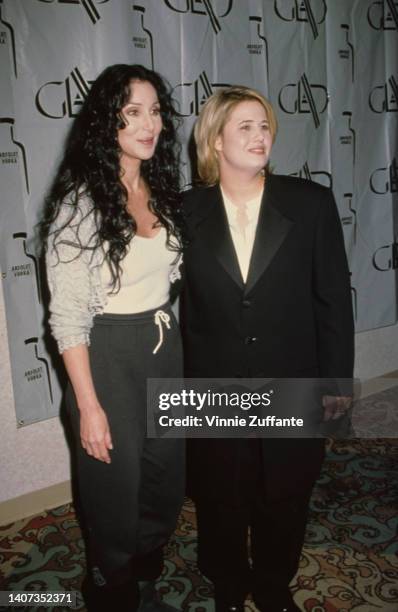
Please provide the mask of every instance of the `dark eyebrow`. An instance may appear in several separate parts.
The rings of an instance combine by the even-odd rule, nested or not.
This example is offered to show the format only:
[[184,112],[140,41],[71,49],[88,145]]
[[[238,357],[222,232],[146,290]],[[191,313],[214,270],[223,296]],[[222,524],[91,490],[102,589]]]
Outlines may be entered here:
[[[131,101],[130,101],[126,103],[126,106],[142,106],[142,103]],[[151,106],[160,106],[160,102],[159,101],[155,101]]]

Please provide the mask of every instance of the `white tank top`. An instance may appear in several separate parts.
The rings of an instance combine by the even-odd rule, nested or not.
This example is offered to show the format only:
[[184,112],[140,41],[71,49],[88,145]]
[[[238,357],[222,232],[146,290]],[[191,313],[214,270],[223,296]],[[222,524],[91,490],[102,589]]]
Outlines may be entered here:
[[[169,300],[170,278],[175,275],[177,252],[168,249],[166,243],[167,234],[165,228],[161,227],[157,234],[151,238],[142,237],[137,235],[133,237],[127,254],[121,263],[120,291],[115,294],[108,294],[108,301],[104,309],[105,313],[126,314],[132,314],[158,308]],[[101,279],[106,291],[111,291],[111,276],[108,264],[105,260],[101,269]]]

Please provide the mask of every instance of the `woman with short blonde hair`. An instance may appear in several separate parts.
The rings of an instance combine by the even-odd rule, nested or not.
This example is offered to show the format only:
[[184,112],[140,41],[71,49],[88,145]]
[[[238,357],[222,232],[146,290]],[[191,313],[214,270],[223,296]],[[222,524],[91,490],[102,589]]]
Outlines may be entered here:
[[269,122],[269,129],[274,143],[277,132],[277,120],[271,104],[261,93],[254,89],[243,86],[234,86],[229,88],[222,89],[211,96],[204,105],[194,129],[194,135],[197,148],[198,164],[198,172],[201,179],[206,185],[214,185],[219,179],[219,170],[218,157],[214,146],[216,138],[221,134],[232,111],[239,103],[246,101],[258,101],[263,107]]
[[[189,242],[184,254],[185,279],[181,313],[186,378],[237,379],[236,385],[244,389],[244,379],[307,378],[351,378],[353,366],[353,323],[349,276],[339,215],[330,189],[310,181],[269,172],[269,162],[277,129],[275,114],[270,104],[260,92],[243,86],[234,86],[217,92],[209,98],[203,107],[195,129],[199,174],[203,184],[184,192],[184,206]],[[297,570],[304,538],[308,505],[312,487],[319,474],[324,452],[324,441],[320,438],[295,440],[276,437],[266,439],[267,427],[247,437],[245,429],[219,433],[205,423],[201,429],[202,439],[188,441],[189,473],[189,491],[196,504],[198,540],[198,568],[214,585],[216,612],[244,612],[245,600],[250,592],[259,612],[300,612],[288,587]],[[333,398],[333,416],[320,400],[314,407],[314,418],[319,423],[330,418],[338,419],[349,405],[349,397]],[[294,403],[295,415],[309,407]],[[247,544],[250,532],[250,558]]]

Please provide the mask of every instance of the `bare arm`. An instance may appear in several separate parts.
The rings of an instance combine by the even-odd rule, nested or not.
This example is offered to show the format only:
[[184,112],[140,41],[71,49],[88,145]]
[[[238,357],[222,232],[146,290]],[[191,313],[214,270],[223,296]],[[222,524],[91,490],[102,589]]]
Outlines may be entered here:
[[96,459],[107,463],[111,462],[109,451],[113,448],[109,426],[107,417],[98,400],[94,386],[91,373],[88,350],[86,345],[80,344],[64,351],[62,355],[66,369],[74,391],[80,413],[80,432],[81,444],[88,454]]

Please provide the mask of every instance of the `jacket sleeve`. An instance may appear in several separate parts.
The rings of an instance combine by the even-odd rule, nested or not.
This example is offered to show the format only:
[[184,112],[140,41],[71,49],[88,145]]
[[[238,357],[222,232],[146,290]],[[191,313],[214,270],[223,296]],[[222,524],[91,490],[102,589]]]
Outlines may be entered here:
[[49,323],[60,353],[69,348],[82,344],[89,345],[93,314],[90,309],[92,280],[91,275],[90,262],[93,256],[93,250],[81,249],[81,245],[88,246],[95,230],[93,219],[93,214],[89,214],[80,206],[73,220],[63,227],[70,219],[72,208],[69,204],[62,204],[59,215],[53,225],[48,240],[46,259],[47,280],[50,292],[50,314]]
[[353,377],[354,354],[354,329],[349,270],[345,251],[343,235],[339,216],[332,192],[328,190],[322,190],[324,196],[321,200],[319,208],[315,238],[313,261],[313,285],[314,305],[317,333],[318,357],[321,377],[338,379],[336,393],[340,395],[351,395],[352,386],[349,380]]

